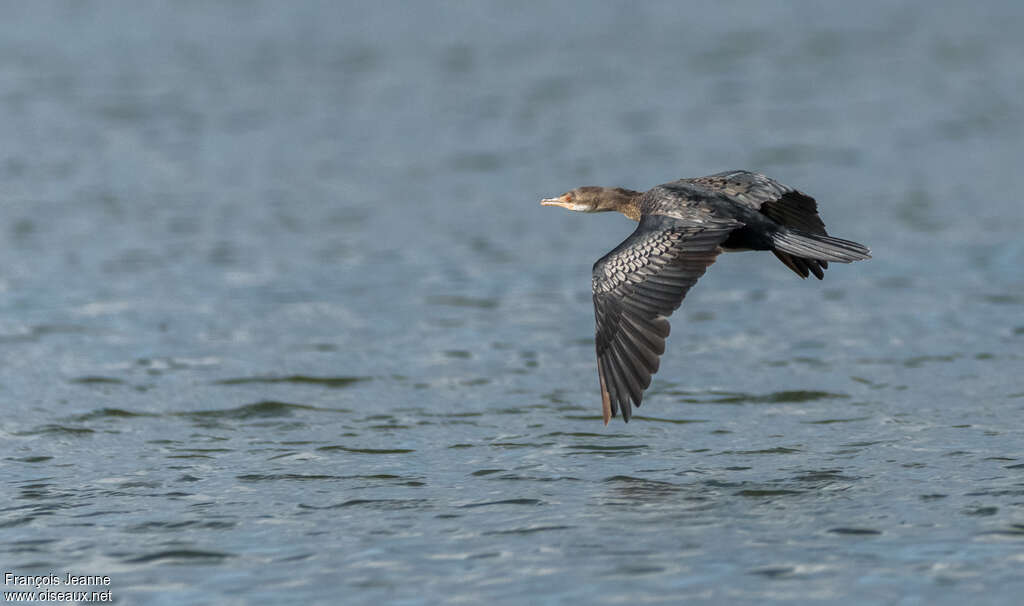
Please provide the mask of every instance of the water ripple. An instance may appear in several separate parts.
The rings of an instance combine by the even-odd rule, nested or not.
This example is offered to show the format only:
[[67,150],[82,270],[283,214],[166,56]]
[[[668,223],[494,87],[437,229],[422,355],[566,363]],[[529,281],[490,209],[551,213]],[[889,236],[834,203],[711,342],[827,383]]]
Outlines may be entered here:
[[228,378],[215,381],[212,384],[219,385],[273,384],[300,384],[317,385],[330,388],[344,388],[360,382],[371,381],[371,377],[348,376],[330,377],[321,377],[302,375],[289,375],[285,376],[261,376]]
[[208,564],[217,563],[226,559],[236,557],[233,553],[185,549],[172,549],[124,559],[124,562],[138,564],[170,561],[185,564]]
[[196,419],[240,419],[288,417],[297,412],[306,411],[340,413],[349,413],[351,410],[340,408],[325,408],[302,404],[290,403],[270,400],[266,400],[227,409],[203,410],[172,413],[176,415]]

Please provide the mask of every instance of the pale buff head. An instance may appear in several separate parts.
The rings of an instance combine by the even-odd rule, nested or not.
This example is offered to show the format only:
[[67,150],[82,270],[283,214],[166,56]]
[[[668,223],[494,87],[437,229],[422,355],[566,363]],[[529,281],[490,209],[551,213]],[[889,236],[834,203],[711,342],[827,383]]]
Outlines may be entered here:
[[541,199],[541,205],[562,207],[577,212],[596,212],[617,211],[632,217],[637,204],[639,192],[622,188],[615,188],[586,186],[574,189],[556,198]]

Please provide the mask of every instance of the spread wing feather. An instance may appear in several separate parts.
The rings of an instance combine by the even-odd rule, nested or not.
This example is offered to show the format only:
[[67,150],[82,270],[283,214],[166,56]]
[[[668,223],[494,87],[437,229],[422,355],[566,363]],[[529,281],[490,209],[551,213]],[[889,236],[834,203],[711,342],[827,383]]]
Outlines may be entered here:
[[621,409],[624,420],[629,421],[633,405],[640,406],[644,391],[650,384],[652,375],[657,372],[670,329],[667,318],[681,303],[688,291],[715,260],[720,251],[719,245],[740,223],[725,220],[705,221],[687,221],[660,215],[645,215],[632,235],[595,264],[593,270],[593,294],[596,324],[596,349],[605,423]]

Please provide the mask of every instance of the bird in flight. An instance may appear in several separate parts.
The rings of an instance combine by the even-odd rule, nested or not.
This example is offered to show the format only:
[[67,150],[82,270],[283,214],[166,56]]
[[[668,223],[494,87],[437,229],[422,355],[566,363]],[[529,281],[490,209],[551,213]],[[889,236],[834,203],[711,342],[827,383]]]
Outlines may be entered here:
[[870,258],[870,250],[862,244],[829,236],[812,197],[758,173],[740,170],[664,183],[642,193],[624,188],[580,187],[555,198],[541,199],[541,204],[581,212],[617,211],[640,223],[633,234],[593,265],[592,285],[596,322],[596,353],[605,425],[620,410],[628,423],[634,406],[641,406],[643,394],[657,370],[671,328],[667,319],[680,305],[689,290],[723,251],[768,250],[803,279],[812,274],[820,280],[829,262],[849,263]]

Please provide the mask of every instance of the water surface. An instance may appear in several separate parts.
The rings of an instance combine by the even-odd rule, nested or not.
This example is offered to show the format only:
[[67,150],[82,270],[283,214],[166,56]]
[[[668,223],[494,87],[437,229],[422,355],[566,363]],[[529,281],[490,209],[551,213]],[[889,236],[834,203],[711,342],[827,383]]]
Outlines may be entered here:
[[[0,28],[0,377],[3,495],[0,499],[0,564],[20,574],[107,574],[118,603],[679,603],[1013,603],[1024,588],[1024,379],[1024,213],[1016,180],[1023,154],[1024,13],[1011,1],[976,7],[930,3],[843,5],[739,3],[366,4],[320,3],[39,3],[9,5]],[[872,246],[875,260],[830,268],[824,282],[801,281],[769,255],[727,255],[700,281],[675,317],[667,356],[635,421],[602,426],[593,351],[589,266],[633,230],[620,215],[581,216],[538,206],[538,200],[586,183],[634,187],[740,167],[763,171],[817,196],[831,232]]]

